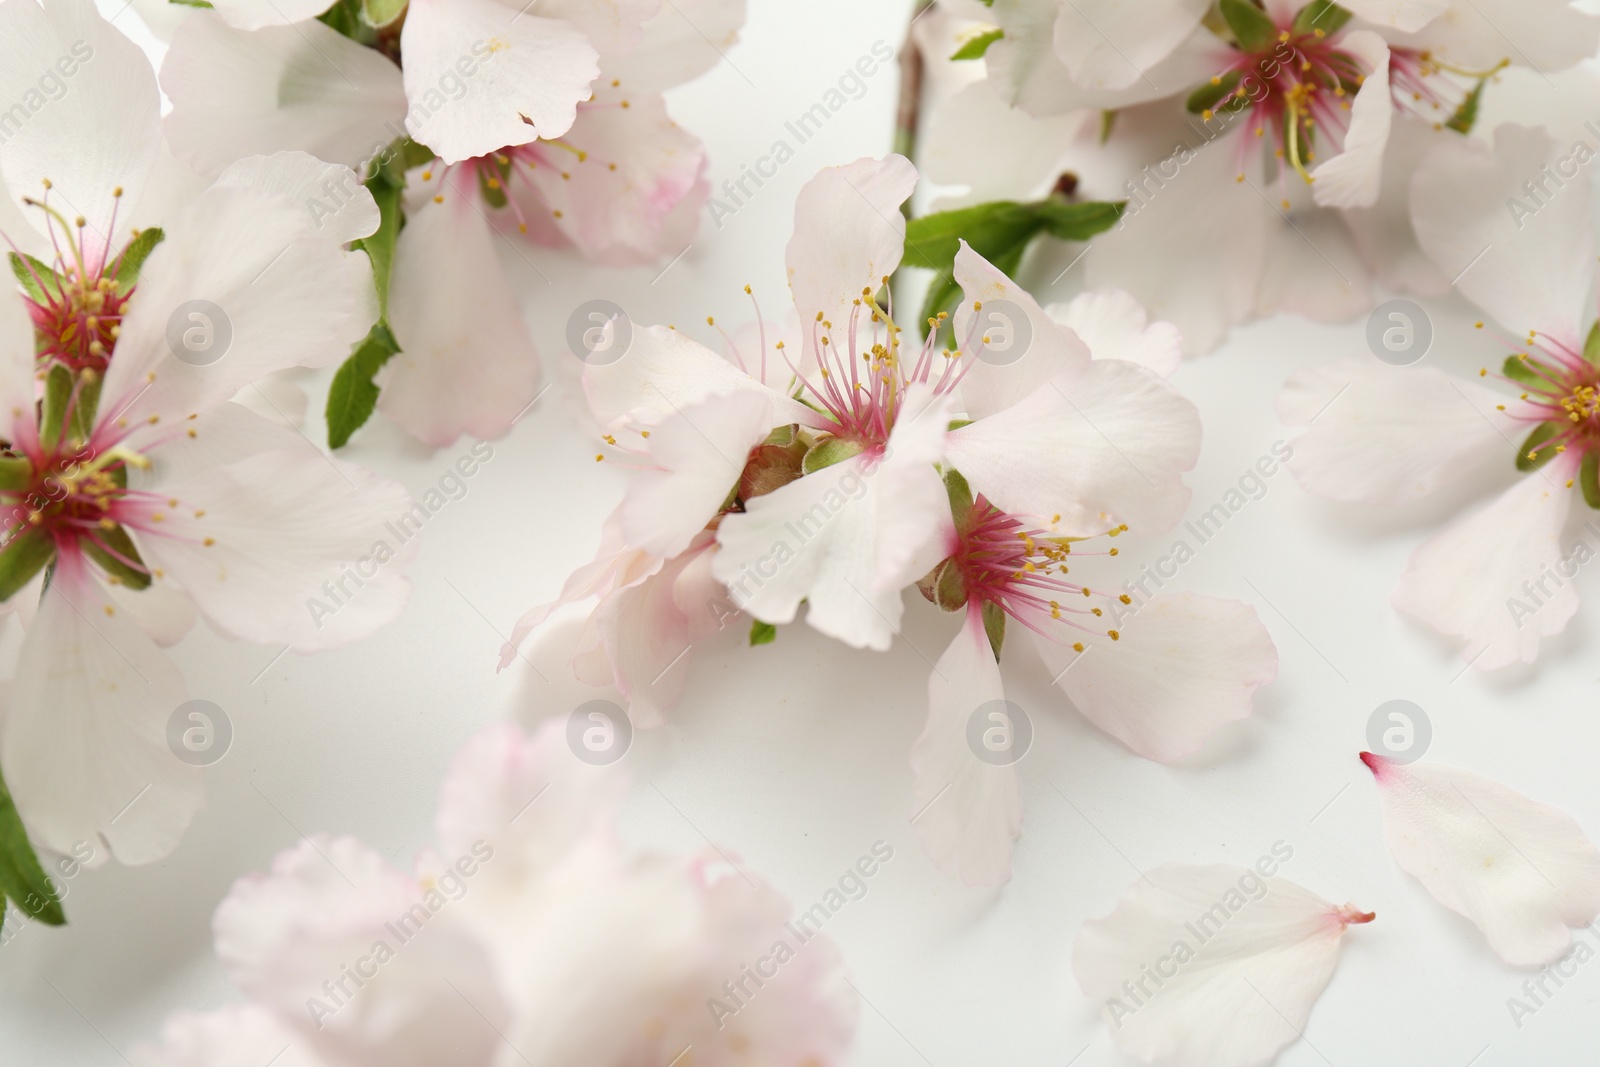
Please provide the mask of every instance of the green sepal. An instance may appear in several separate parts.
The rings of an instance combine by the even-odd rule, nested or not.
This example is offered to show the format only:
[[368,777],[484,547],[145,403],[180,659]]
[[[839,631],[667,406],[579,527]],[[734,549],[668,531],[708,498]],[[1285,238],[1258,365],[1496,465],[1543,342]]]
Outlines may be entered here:
[[403,183],[396,185],[381,171],[365,183],[377,203],[380,213],[380,224],[373,234],[352,243],[352,248],[365,250],[370,258],[378,298],[381,323],[387,323],[387,306],[395,246],[403,221],[402,195]]
[[213,4],[206,0],[168,0],[169,3],[185,6],[207,9],[213,9]]
[[1247,0],[1220,0],[1219,10],[1242,50],[1253,53],[1265,50],[1276,40],[1279,31],[1266,11]]
[[758,620],[753,620],[749,638],[750,647],[772,643],[775,639],[777,631],[774,625]]
[[1006,623],[1006,615],[999,605],[991,601],[986,601],[982,608],[982,615],[985,631],[995,658],[999,663],[1005,637]]
[[506,169],[497,163],[495,169],[497,176],[495,185],[491,186],[490,181],[491,177],[486,168],[478,167],[478,174],[480,193],[488,204],[495,209],[502,209],[508,206],[509,202],[505,189]]
[[1232,71],[1212,81],[1206,82],[1192,92],[1186,102],[1186,109],[1193,114],[1200,114],[1208,110],[1215,109],[1220,102],[1230,97],[1236,90],[1241,80],[1240,72]]
[[833,437],[827,437],[815,444],[806,452],[801,465],[802,475],[808,475],[849,459],[864,451],[863,445],[856,440]]
[[376,28],[386,27],[400,18],[406,12],[408,0],[362,0],[361,13],[367,24]]
[[1502,367],[1502,375],[1522,384],[1538,388],[1544,388],[1550,384],[1549,380],[1538,375],[1529,364],[1533,361],[1524,358],[1516,353],[1506,357]]
[[964,577],[956,561],[948,558],[938,564],[917,582],[918,589],[927,600],[943,611],[953,613],[965,607],[967,599]]
[[11,796],[4,782],[0,778],[0,894],[13,901],[26,913],[40,922],[55,926],[63,925],[66,921],[59,894],[45,873],[30,843]]
[[1103,145],[1108,142],[1113,132],[1119,112],[1113,109],[1103,109],[1100,116],[1099,131],[1099,143]]
[[143,264],[149,255],[164,238],[164,231],[157,226],[142,231],[127,244],[117,262],[114,275],[119,294],[126,295],[136,284]]
[[[148,588],[153,580],[147,569],[139,569],[126,563],[85,538],[81,543],[86,554],[97,563],[117,582],[126,587],[137,591]],[[109,529],[96,530],[95,536],[120,556],[142,567],[144,562],[127,531],[119,524]]]
[[967,519],[974,505],[974,496],[967,481],[959,471],[952,468],[944,472],[943,481],[946,488],[952,515],[958,529]]
[[31,462],[25,456],[0,456],[0,491],[18,491],[26,488],[33,483],[34,472]]
[[329,393],[325,410],[329,448],[339,448],[346,444],[353,433],[369,419],[375,409],[379,391],[373,379],[379,370],[399,349],[387,327],[377,323],[335,374]]
[[958,50],[952,54],[949,58],[956,61],[978,59],[983,57],[991,45],[1003,37],[1004,33],[1003,29],[996,28],[986,31],[964,42]]
[[45,530],[29,526],[14,534],[0,551],[0,602],[8,600],[29,583],[55,557],[55,541]]
[[1320,30],[1329,36],[1344,27],[1353,17],[1353,13],[1328,0],[1313,0],[1298,12],[1293,23],[1293,30],[1296,35],[1308,34]]
[[1554,437],[1561,431],[1558,423],[1546,422],[1535,428],[1520,447],[1516,461],[1517,470],[1529,472],[1537,469],[1549,461],[1557,453],[1553,447],[1541,450],[1540,446]]
[[1587,336],[1583,349],[1583,357],[1593,365],[1600,365],[1600,321],[1597,321]]
[[371,46],[377,42],[377,32],[368,22],[362,12],[362,0],[338,0],[317,19],[341,34],[364,45]]
[[68,367],[55,363],[47,373],[39,431],[40,441],[47,452],[56,448],[61,439],[66,410],[72,395],[73,377]]
[[1586,454],[1580,466],[1579,481],[1585,502],[1591,508],[1600,509],[1600,453],[1590,451]]
[[1473,89],[1467,94],[1452,116],[1444,125],[1450,129],[1463,134],[1470,134],[1477,120],[1482,97],[1487,83],[1487,79],[1480,79]]
[[52,281],[60,292],[60,283],[52,269],[46,264],[34,257],[25,253],[10,252],[9,256],[13,272],[30,299],[39,304],[47,304],[51,302],[51,298],[41,286],[40,281]]

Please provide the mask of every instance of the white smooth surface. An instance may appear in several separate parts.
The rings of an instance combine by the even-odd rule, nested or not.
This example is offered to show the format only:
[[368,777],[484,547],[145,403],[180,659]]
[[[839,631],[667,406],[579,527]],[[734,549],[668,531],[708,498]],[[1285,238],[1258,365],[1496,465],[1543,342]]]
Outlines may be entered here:
[[[928,667],[957,627],[912,593],[903,640],[886,655],[846,650],[797,623],[764,648],[742,648],[742,627],[693,652],[687,695],[668,728],[638,737],[628,759],[636,779],[623,830],[637,846],[685,852],[715,841],[805,909],[880,837],[894,845],[896,857],[830,925],[863,998],[855,1067],[1123,1065],[1070,970],[1070,946],[1082,921],[1108,912],[1138,871],[1169,862],[1252,862],[1280,839],[1295,849],[1282,874],[1331,900],[1377,911],[1377,922],[1350,931],[1337,973],[1284,1067],[1448,1067],[1591,1063],[1600,963],[1589,963],[1518,1029],[1505,1006],[1528,976],[1498,963],[1474,927],[1440,907],[1387,857],[1371,778],[1358,761],[1370,712],[1385,699],[1407,697],[1432,716],[1432,757],[1480,772],[1569,812],[1600,834],[1597,617],[1584,609],[1535,668],[1488,678],[1466,672],[1446,643],[1396,616],[1386,598],[1410,551],[1461,498],[1383,513],[1314,501],[1281,471],[1168,586],[1254,602],[1281,650],[1280,679],[1260,694],[1255,716],[1222,732],[1201,756],[1173,768],[1140,760],[1075,716],[1026,655],[1005,663],[1010,698],[1032,712],[1038,737],[1021,765],[1027,813],[1011,883],[996,891],[970,890],[931,869],[910,830],[909,749],[922,724]],[[410,608],[380,635],[338,653],[272,660],[278,649],[226,642],[199,628],[175,651],[193,694],[223,706],[236,729],[232,751],[208,772],[209,803],[176,853],[160,865],[84,872],[69,883],[68,928],[28,927],[0,951],[0,1063],[113,1067],[173,1009],[217,1006],[237,996],[211,956],[209,916],[232,882],[315,830],[357,835],[404,865],[430,840],[437,789],[449,756],[475,728],[502,715],[563,715],[594,693],[561,680],[558,631],[533,654],[549,685],[521,666],[495,674],[501,637],[524,609],[554,595],[568,570],[589,558],[620,483],[569,419],[558,384],[427,527]],[[549,369],[563,363],[566,315],[584,299],[610,297],[640,323],[673,322],[710,340],[706,314],[732,326],[748,321],[747,281],[771,317],[784,312],[784,257],[795,191],[819,168],[888,150],[897,83],[885,69],[720,230],[708,218],[691,250],[669,270],[600,271],[561,253],[506,254]],[[728,63],[670,98],[677,120],[709,142],[716,185],[759,156],[877,40],[899,45],[908,3],[751,0],[750,24]],[[1200,406],[1207,427],[1190,518],[1211,506],[1284,433],[1271,411],[1280,382],[1295,369],[1365,352],[1362,322],[1327,328],[1282,318],[1239,330],[1219,353],[1181,368],[1174,383]],[[424,492],[471,444],[427,452],[377,419],[345,453]],[[1429,362],[1469,372],[1503,354],[1471,330],[1467,305],[1450,300],[1432,308],[1438,332]],[[1171,536],[1123,543],[1130,566],[1164,555]],[[313,390],[311,434],[319,440],[323,381]],[[1555,108],[1554,91],[1535,84],[1525,98]]]

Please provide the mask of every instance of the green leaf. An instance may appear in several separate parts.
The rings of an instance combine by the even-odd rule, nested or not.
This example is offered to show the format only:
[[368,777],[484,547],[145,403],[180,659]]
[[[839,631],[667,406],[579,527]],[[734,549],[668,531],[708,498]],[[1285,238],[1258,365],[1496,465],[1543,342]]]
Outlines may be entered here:
[[12,536],[0,551],[0,601],[8,600],[31,581],[55,556],[55,541],[45,530],[29,526]]
[[1263,51],[1270,47],[1278,35],[1278,30],[1265,11],[1248,0],[1220,0],[1220,12],[1242,50],[1253,53]]
[[1115,225],[1124,212],[1125,202],[1064,202],[1058,199],[1048,199],[1033,205],[1045,222],[1046,231],[1052,236],[1065,241],[1087,241]]
[[36,920],[50,925],[61,926],[66,921],[57,891],[46,875],[29,841],[8,789],[0,778],[0,893],[9,898]]
[[1600,365],[1600,321],[1596,321],[1588,335],[1583,350],[1583,357],[1592,364]]
[[772,643],[775,639],[777,633],[776,626],[759,620],[754,620],[752,625],[749,637],[749,643],[751,647]]
[[377,202],[380,212],[380,224],[372,235],[353,242],[351,247],[365,250],[371,261],[378,297],[381,323],[387,323],[387,303],[395,246],[402,223],[403,211],[401,201],[403,187],[392,185],[381,177],[374,177],[365,184]]
[[399,19],[406,11],[408,0],[362,0],[362,15],[367,24],[374,27],[385,27]]
[[1232,71],[1223,76],[1215,77],[1194,90],[1186,100],[1186,109],[1193,114],[1199,114],[1215,109],[1220,102],[1231,96],[1237,88],[1241,79],[1240,72]]
[[1003,37],[1004,31],[998,27],[984,32],[968,40],[954,53],[950,56],[950,60],[970,60],[982,58],[992,44]]
[[801,465],[802,474],[811,474],[860,454],[863,450],[862,444],[856,440],[844,439],[836,437],[826,437],[814,445],[806,452]]
[[37,303],[45,304],[50,302],[50,298],[39,283],[54,283],[59,293],[60,284],[53,270],[41,261],[25,253],[11,252],[10,257],[13,273],[30,298]]
[[334,375],[325,409],[329,448],[343,447],[354,432],[368,420],[374,412],[379,390],[372,379],[387,360],[399,350],[389,330],[378,323]]
[[1313,0],[1298,12],[1293,24],[1293,30],[1297,35],[1313,33],[1319,29],[1329,36],[1342,28],[1354,16],[1351,12],[1328,0]]
[[1541,450],[1540,446],[1558,434],[1560,427],[1557,423],[1546,422],[1539,425],[1528,437],[1520,447],[1516,462],[1517,469],[1526,472],[1536,470],[1550,460],[1557,453],[1554,447]]
[[[149,587],[152,579],[149,572],[130,565],[88,540],[83,540],[82,546],[87,555],[97,563],[112,577],[121,584],[133,590],[142,590]],[[127,531],[119,524],[108,530],[102,529],[95,531],[95,536],[121,557],[143,567],[143,561]]]
[[1444,125],[1449,128],[1463,134],[1470,134],[1476,122],[1487,79],[1480,79],[1474,88],[1467,95],[1452,116]]
[[1538,388],[1544,388],[1550,384],[1549,380],[1537,374],[1534,368],[1535,361],[1524,359],[1521,355],[1513,354],[1505,358],[1502,370],[1504,376],[1522,384]]
[[164,238],[164,231],[158,227],[153,227],[141,231],[124,249],[117,263],[114,275],[119,293],[125,294],[135,286],[143,264],[147,257]]
[[985,631],[996,661],[1000,661],[1002,647],[1005,639],[1006,615],[999,605],[991,601],[985,601],[982,608],[982,615]]
[[1580,467],[1579,480],[1585,502],[1591,508],[1600,509],[1600,453],[1590,452],[1585,455]]

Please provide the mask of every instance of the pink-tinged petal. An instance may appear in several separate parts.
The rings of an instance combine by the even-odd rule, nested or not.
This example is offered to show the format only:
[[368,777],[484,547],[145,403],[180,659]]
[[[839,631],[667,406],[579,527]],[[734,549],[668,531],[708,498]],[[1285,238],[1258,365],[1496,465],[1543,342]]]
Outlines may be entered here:
[[[538,6],[539,15],[546,18],[563,20],[577,28],[602,55],[631,53],[644,39],[644,25],[656,17],[663,8],[663,0],[543,0]],[[514,9],[519,5],[513,2],[507,5]]]
[[131,618],[135,625],[160,647],[167,648],[176,645],[192,629],[197,617],[194,601],[167,577],[156,577],[149,586],[138,591],[123,584],[108,585],[103,589],[107,600],[115,609]]
[[622,530],[629,543],[662,558],[677,557],[706,526],[738,484],[749,453],[766,439],[775,424],[771,400],[755,391],[743,390],[711,397],[677,411],[658,424],[648,440],[643,469],[629,483],[620,510]]
[[305,152],[285,151],[272,154],[247,157],[232,164],[218,176],[216,184],[223,186],[244,186],[282,195],[305,207],[317,233],[336,243],[344,244],[375,233],[381,221],[377,204],[356,173],[344,165],[327,163]]
[[1108,916],[1085,923],[1073,947],[1073,971],[1087,996],[1105,1002],[1102,1012],[1118,1050],[1143,1062],[1204,1063],[1211,1067],[1261,1067],[1301,1036],[1313,1007],[1333,976],[1342,938],[1350,925],[1372,921],[1373,914],[1333,905],[1290,881],[1257,873],[1278,864],[1264,857],[1255,870],[1229,865],[1164,865],[1148,872],[1128,889]]
[[409,596],[410,582],[404,573],[420,546],[416,535],[432,508],[426,503],[414,503],[404,487],[356,465],[323,454],[297,434],[275,426],[234,404],[197,423],[192,449],[203,451],[214,424],[236,421],[250,424],[268,446],[245,458],[166,476],[160,468],[148,489],[177,503],[144,511],[138,538],[144,559],[177,582],[213,626],[228,635],[262,643],[287,644],[300,653],[332,648],[365,636],[398,616]]
[[1089,288],[1122,288],[1134,296],[1154,318],[1172,322],[1180,331],[1188,354],[1201,354],[1215,347],[1232,327],[1254,313],[1267,253],[1268,225],[1277,216],[1250,179],[1239,183],[1234,153],[1225,141],[1199,149],[1183,166],[1179,175],[1131,201],[1117,229],[1096,237],[1084,262]]
[[929,716],[910,754],[915,789],[911,821],[928,855],[941,870],[957,873],[967,885],[997,885],[1010,879],[1013,842],[1020,834],[1023,816],[1019,777],[1015,764],[994,764],[977,758],[969,742],[969,723],[983,708],[983,730],[1009,730],[1010,743],[1016,742],[1016,724],[1006,721],[1013,715],[1006,706],[1000,672],[983,625],[981,612],[974,606],[967,611],[963,627],[936,665],[929,681]]
[[659,92],[698,78],[721,62],[736,43],[745,19],[746,0],[678,0],[660,6],[659,13],[644,24],[642,39],[625,57],[602,56],[602,82],[617,78],[628,92]]
[[1166,58],[1196,31],[1209,6],[1209,0],[1148,0],[1137,7],[1114,0],[1076,0],[1072,4],[1060,4],[1052,33],[1053,50],[1073,81],[1087,90],[1125,90],[1140,84],[1145,73]]
[[215,406],[266,374],[292,366],[321,367],[343,360],[370,327],[372,276],[364,263],[315,230],[304,208],[283,196],[240,186],[210,188],[172,220],[165,238],[146,260],[106,377],[100,411],[102,421],[134,426],[154,418],[168,421],[141,430],[147,436],[167,433],[171,422]]
[[563,20],[518,13],[496,0],[412,0],[402,35],[405,63],[403,72],[409,106],[405,128],[447,162],[456,162],[511,146],[562,136],[572,125],[578,104],[590,97],[590,84],[599,74],[596,50],[580,30]]
[[1330,499],[1390,504],[1418,498],[1483,470],[1489,462],[1510,457],[1524,432],[1506,413],[1495,409],[1508,398],[1473,381],[1455,378],[1434,367],[1393,367],[1367,356],[1300,371],[1289,378],[1277,400],[1278,415],[1288,425],[1306,428],[1294,441],[1290,468],[1305,489]]
[[281,26],[313,20],[333,5],[331,0],[271,0],[267,3],[260,0],[212,0],[212,6],[221,18],[231,26],[241,30],[255,30],[270,26]]
[[547,721],[532,737],[511,723],[496,723],[476,733],[453,758],[441,789],[436,821],[438,853],[447,862],[470,856],[468,867],[481,867],[472,886],[488,892],[469,906],[480,915],[492,916],[496,909],[514,905],[531,887],[548,878],[577,849],[589,846],[592,837],[613,841],[613,827],[628,781],[613,767],[594,767],[575,758],[568,747],[565,716]]
[[[682,333],[664,326],[643,327],[631,326],[631,342],[621,356],[610,362],[591,361],[584,368],[583,389],[595,419],[606,430],[620,431],[625,425],[647,430],[678,410],[696,404],[711,396],[747,389],[772,400],[776,419],[822,428],[830,425],[823,415],[774,389]],[[780,357],[768,352],[768,370],[775,368]]]
[[1595,288],[1595,243],[1589,184],[1581,180],[1568,181],[1555,195],[1528,196],[1523,183],[1540,176],[1542,164],[1556,164],[1565,153],[1544,130],[1505,124],[1495,130],[1493,148],[1477,139],[1459,138],[1442,141],[1421,165],[1412,182],[1413,219],[1420,244],[1456,286],[1515,335],[1537,329],[1573,350],[1581,349],[1580,321]]
[[881,159],[864,158],[850,164],[825,169],[803,187],[796,201],[794,230],[786,254],[789,283],[803,326],[809,336],[819,315],[841,333],[847,330],[853,303],[861,298],[864,288],[876,292],[901,263],[905,231],[900,205],[910,197],[918,179],[915,167],[901,155],[891,155]]
[[948,514],[948,498],[933,465],[942,459],[949,400],[919,389],[907,397],[883,456],[860,455],[823,469],[747,502],[745,512],[725,516],[719,527],[713,572],[728,588],[732,602],[764,622],[792,622],[803,599],[809,603],[807,620],[814,628],[853,646],[887,650],[904,611],[899,592],[937,562],[942,552],[940,516]]
[[[706,161],[704,144],[670,119],[660,94],[627,94],[628,108],[616,105],[624,90],[604,88],[597,92],[597,104],[580,108],[576,122],[561,140],[580,154],[570,156],[560,148],[550,151],[551,162],[517,170],[506,188],[526,218],[549,218],[553,233],[592,260],[611,266],[632,266],[681,253],[689,240],[677,241],[683,228],[678,209],[700,189],[699,203],[688,206],[693,217],[704,204],[707,188],[701,180]],[[516,214],[503,212],[496,218],[502,227],[515,228]]]
[[1251,713],[1255,690],[1275,680],[1278,666],[1276,647],[1252,606],[1240,602],[1189,594],[1158,597],[1110,616],[1110,626],[1120,627],[1118,641],[1096,641],[1081,652],[1041,637],[1036,643],[1049,670],[1080,713],[1143,757],[1170,763],[1199,749],[1216,730]]
[[334,1067],[329,1062],[309,1052],[292,1031],[265,1009],[253,1004],[226,1007],[206,1014],[182,1012],[170,1017],[164,1025],[159,1044],[140,1044],[129,1053],[131,1067],[263,1067]]
[[503,436],[539,393],[539,363],[524,315],[497,259],[494,236],[482,214],[463,196],[447,196],[443,204],[428,204],[410,217],[396,244],[388,304],[390,325],[400,349],[379,371],[379,410],[421,441],[435,447],[447,447],[464,434],[485,439]]
[[1535,661],[1542,638],[1561,632],[1578,608],[1578,595],[1573,583],[1549,579],[1564,556],[1559,540],[1569,513],[1572,491],[1565,486],[1575,466],[1558,460],[1525,477],[1490,504],[1436,534],[1414,552],[1392,596],[1392,605],[1439,631],[1464,640],[1462,655],[1480,670],[1492,670],[1514,663]]
[[1370,271],[1359,254],[1340,212],[1314,206],[1308,187],[1302,184],[1289,186],[1290,208],[1269,216],[1265,259],[1254,311],[1259,318],[1286,312],[1321,322],[1345,322],[1371,310],[1374,301]]
[[315,19],[291,26],[275,25],[250,32],[233,29],[215,14],[194,11],[179,27],[161,67],[160,84],[173,105],[163,124],[173,151],[205,174],[216,175],[241,157],[285,151],[300,151],[356,170],[404,133],[407,103],[400,69],[382,53],[363,46]]
[[1362,19],[1375,24],[1392,27],[1403,32],[1415,32],[1449,9],[1449,0],[1351,0],[1341,5]]
[[[706,588],[698,582],[681,583],[688,568],[706,554],[702,551],[695,550],[664,562],[659,571],[602,599],[595,611],[594,624],[611,671],[610,680],[627,699],[629,717],[638,728],[653,728],[665,723],[667,713],[677,706],[687,682],[690,651],[695,640],[715,630],[722,617],[736,613],[719,585]],[[696,591],[705,593],[704,600],[684,602]],[[710,543],[708,534],[702,545]]]
[[[12,198],[42,199],[50,182],[50,204],[69,220],[78,215],[86,220],[84,243],[92,248],[121,248],[128,236],[130,207],[139,201],[159,151],[159,93],[151,63],[139,47],[100,16],[91,0],[58,0],[47,5],[21,3],[0,5],[0,98],[7,106],[0,174]],[[49,260],[51,224],[42,210],[23,206],[20,214],[45,241],[41,249],[31,233],[10,233],[11,240]],[[47,100],[41,90],[53,78],[67,89],[56,98]],[[62,81],[57,62],[70,63],[74,72],[69,81]],[[126,203],[119,203],[113,191],[121,187]]]
[[1366,270],[1385,288],[1430,296],[1441,295],[1449,290],[1449,280],[1419,246],[1412,222],[1410,194],[1411,178],[1429,151],[1440,142],[1457,136],[1454,131],[1438,129],[1425,121],[1403,114],[1396,116],[1384,155],[1379,197],[1371,206],[1343,211],[1339,216]]
[[1069,536],[1096,536],[1123,522],[1154,533],[1168,529],[1181,518],[1192,492],[1181,482],[1198,458],[1201,430],[1197,409],[1151,370],[1122,360],[1092,360],[1080,370],[1059,375],[1010,408],[950,432],[946,447],[950,464],[963,473],[971,487],[1003,510]]
[[116,611],[97,582],[88,575],[81,557],[61,554],[49,588],[25,640],[0,735],[0,765],[23,821],[36,843],[66,855],[85,842],[94,846],[97,863],[109,854],[124,864],[148,864],[171,853],[203,800],[201,771],[176,758],[167,745],[168,720],[187,698],[180,672],[128,617]]
[[1122,290],[1107,289],[1081,293],[1066,305],[1052,305],[1046,310],[1052,320],[1076,334],[1095,359],[1121,359],[1141,365],[1163,378],[1169,378],[1182,361],[1182,338],[1175,326],[1165,322],[1150,322],[1144,309],[1134,297]]
[[1091,357],[1089,349],[1074,331],[1057,324],[1025,290],[962,241],[953,263],[953,276],[963,289],[963,299],[956,309],[952,328],[963,358],[969,361],[959,386],[963,406],[969,418],[981,419],[1012,407],[1061,374],[1085,368]]
[[1417,879],[1444,906],[1468,918],[1483,931],[1493,951],[1514,966],[1535,967],[1562,957],[1571,943],[1570,927],[1589,926],[1600,914],[1600,852],[1568,813],[1529,798],[1485,777],[1452,767],[1427,763],[1403,764],[1367,752],[1360,756],[1374,774],[1382,803],[1386,842],[1398,866]]
[[1352,101],[1348,126],[1345,132],[1342,151],[1318,165],[1312,173],[1314,181],[1313,192],[1316,202],[1324,206],[1347,208],[1371,206],[1378,198],[1383,171],[1383,160],[1395,109],[1390,90],[1389,47],[1376,32],[1357,30],[1340,37],[1340,48],[1359,60],[1368,73]]
[[486,946],[462,921],[461,893],[418,882],[389,868],[378,853],[353,839],[318,834],[277,856],[270,872],[240,879],[218,909],[213,922],[217,956],[245,994],[273,1011],[307,1049],[335,1063],[381,1063],[404,1067],[426,1067],[446,1062],[472,1067],[489,1067],[510,1017]]

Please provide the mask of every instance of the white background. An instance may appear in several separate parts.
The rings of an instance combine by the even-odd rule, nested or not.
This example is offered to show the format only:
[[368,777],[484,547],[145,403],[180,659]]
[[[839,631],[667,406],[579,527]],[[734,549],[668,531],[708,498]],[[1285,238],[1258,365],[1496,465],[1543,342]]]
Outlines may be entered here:
[[[636,780],[623,831],[636,846],[682,853],[714,841],[805,909],[880,838],[896,856],[829,925],[863,1000],[854,1066],[1121,1064],[1096,1009],[1071,977],[1070,947],[1083,920],[1107,913],[1138,872],[1169,862],[1250,864],[1280,839],[1295,851],[1281,873],[1333,901],[1377,911],[1377,922],[1349,931],[1335,978],[1282,1065],[1562,1065],[1592,1062],[1600,963],[1590,963],[1519,1030],[1505,1006],[1527,976],[1498,962],[1474,927],[1440,907],[1387,857],[1371,778],[1357,760],[1371,710],[1390,697],[1415,700],[1433,720],[1432,758],[1480,772],[1563,809],[1600,834],[1598,623],[1582,611],[1536,667],[1488,677],[1465,671],[1450,645],[1395,615],[1386,598],[1409,553],[1443,517],[1494,487],[1386,512],[1320,503],[1282,473],[1183,569],[1173,586],[1253,602],[1278,645],[1282,667],[1251,718],[1222,731],[1200,756],[1170,768],[1138,759],[1077,717],[1027,655],[1007,657],[1008,696],[1031,712],[1038,738],[1021,765],[1027,814],[1009,885],[973,891],[930,867],[911,832],[908,751],[922,724],[928,670],[957,627],[912,593],[902,641],[888,654],[849,651],[796,624],[766,648],[743,648],[741,627],[693,653],[688,692],[668,728],[639,737],[627,759]],[[212,1007],[237,997],[211,955],[209,918],[232,882],[315,830],[357,835],[404,866],[430,839],[437,790],[449,756],[473,730],[502,716],[561,716],[595,693],[561,681],[560,627],[531,655],[551,684],[521,666],[496,674],[500,641],[524,609],[554,596],[568,570],[589,559],[620,484],[570,418],[556,386],[427,528],[409,607],[394,625],[349,649],[307,658],[220,640],[200,627],[175,651],[193,693],[223,707],[236,730],[231,752],[208,772],[209,801],[172,857],[154,866],[85,871],[69,883],[67,928],[28,927],[0,951],[0,1063],[111,1066],[175,1009]],[[784,255],[797,188],[821,167],[888,151],[896,89],[893,68],[884,70],[720,230],[707,219],[690,251],[669,270],[601,271],[554,252],[505,255],[549,369],[565,361],[565,319],[581,301],[605,295],[642,323],[748,322],[747,282],[773,318],[783,313]],[[753,1],[748,27],[728,63],[670,98],[675,117],[709,143],[715,184],[756,159],[878,39],[898,47],[909,4],[855,0]],[[1362,322],[1331,328],[1283,318],[1238,330],[1219,352],[1184,366],[1173,380],[1202,410],[1206,434],[1190,517],[1208,508],[1281,438],[1272,399],[1293,370],[1365,352]],[[471,444],[430,454],[378,419],[345,453],[424,492]],[[1438,333],[1429,361],[1468,372],[1503,355],[1470,329],[1471,309],[1455,299],[1430,306]],[[1595,100],[1563,102],[1542,83],[1506,93],[1554,116],[1600,110]],[[1163,554],[1170,537],[1125,546],[1133,564]],[[319,439],[323,380],[313,385],[311,434]],[[1045,299],[1070,298],[1070,278]]]

